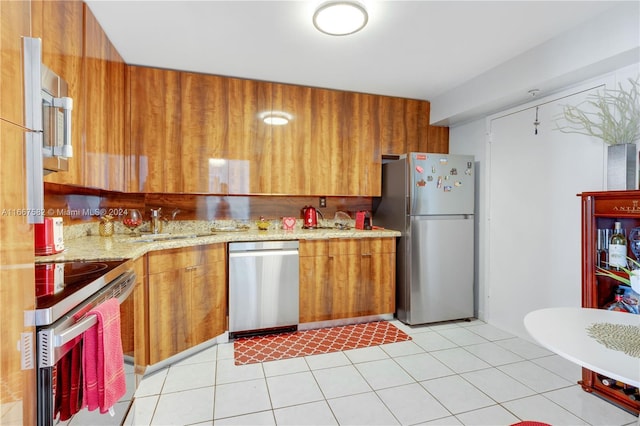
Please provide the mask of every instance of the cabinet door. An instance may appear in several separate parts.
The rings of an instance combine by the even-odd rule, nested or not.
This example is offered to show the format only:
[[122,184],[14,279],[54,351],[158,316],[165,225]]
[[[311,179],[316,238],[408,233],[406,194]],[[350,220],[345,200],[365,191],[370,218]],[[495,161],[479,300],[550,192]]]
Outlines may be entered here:
[[334,259],[330,258],[328,254],[328,243],[324,241],[319,241],[301,240],[299,247],[300,271],[300,304],[299,308],[300,318],[300,323],[307,323],[327,320],[332,319],[333,305],[333,278],[332,280]]
[[[0,170],[0,210],[3,214],[0,229],[0,307],[1,336],[0,341],[0,376],[2,380],[2,390],[0,394],[0,405],[2,409],[2,424],[36,424],[35,417],[36,392],[35,388],[37,365],[23,370],[21,366],[21,353],[16,347],[22,336],[29,336],[35,345],[35,328],[25,326],[24,313],[33,310],[35,301],[34,270],[33,256],[34,250],[33,227],[26,222],[27,217],[20,212],[26,208],[26,177],[24,173],[24,128],[0,120],[0,156],[2,163]],[[0,2],[3,14],[7,2]],[[15,406],[7,413],[3,408],[8,406]]]
[[181,134],[182,142],[181,169],[182,191],[188,193],[211,193],[224,194],[228,193],[227,135],[229,131],[230,107],[228,103],[228,78],[194,73],[181,73]]
[[380,104],[377,117],[380,134],[381,154],[401,154],[409,152],[441,152],[439,151],[428,151],[429,120],[430,106],[429,102],[403,98],[383,96],[379,98]]
[[345,193],[341,186],[346,185],[345,178],[345,169],[349,165],[342,144],[342,115],[344,111],[344,92],[322,89],[312,89],[310,110],[312,119],[310,135],[308,139],[299,141],[299,143],[309,143],[308,171],[309,187],[309,195],[341,195]]
[[342,114],[342,124],[343,132],[342,149],[346,167],[343,173],[343,179],[334,190],[340,195],[379,196],[381,192],[381,163],[380,140],[380,124],[377,119],[380,96],[348,92],[344,94],[345,100],[344,114]]
[[150,364],[154,364],[189,348],[191,340],[191,324],[188,320],[191,314],[191,287],[184,269],[179,269],[155,274],[149,273],[149,342],[150,354],[149,358]]
[[192,333],[191,345],[194,346],[211,339],[225,332],[226,328],[226,303],[227,299],[226,282],[226,251],[224,243],[207,246],[205,255],[206,263],[189,270],[192,289],[191,296],[191,316],[190,320]]
[[181,87],[180,72],[149,68],[129,66],[130,80],[131,151],[134,159],[131,165],[129,190],[135,192],[182,192],[181,168],[181,127],[180,123],[181,103],[180,93]]
[[33,36],[42,38],[43,63],[67,81],[69,92],[68,96],[72,98],[74,107],[72,113],[72,135],[73,157],[69,159],[69,170],[65,172],[51,173],[45,176],[44,181],[63,184],[84,185],[84,169],[83,162],[85,154],[84,127],[84,107],[85,101],[83,63],[83,1],[47,1],[39,0],[31,2],[32,10],[32,25]]
[[124,112],[125,98],[124,84],[126,67],[122,59],[87,6],[85,5],[85,65],[86,102],[77,106],[86,110],[84,126],[86,149],[85,155],[84,182],[85,186],[117,191],[125,190]]
[[360,316],[386,314],[395,312],[395,240],[391,238],[368,238],[362,239],[360,253],[358,257],[359,265],[359,276],[352,289],[353,307],[354,314]]
[[271,147],[272,140],[271,127],[264,123],[261,117],[262,113],[271,111],[272,97],[272,87],[270,83],[239,79],[229,79],[227,100],[229,112],[227,143],[228,151],[228,170],[229,194],[269,194],[271,190],[271,175],[273,170],[272,163],[273,157]]
[[290,194],[309,194],[312,182],[315,182],[314,174],[309,168],[310,145],[314,143],[312,135],[312,128],[314,120],[311,111],[311,93],[313,89],[308,87],[278,84],[272,84],[272,111],[291,115],[288,124],[270,126],[272,135],[271,153],[271,166],[267,171],[269,176],[265,176],[268,193],[285,195]]
[[22,37],[31,35],[30,12],[30,2],[15,2],[1,1],[0,6],[0,92],[3,100],[0,104],[0,117],[5,120],[24,127],[24,104],[22,50]]
[[206,341],[223,333],[226,329],[226,251],[224,243],[209,245],[149,252],[148,326],[149,330],[149,363],[153,364]]
[[449,127],[431,126],[430,124],[428,132],[428,142],[426,152],[437,153],[449,153]]

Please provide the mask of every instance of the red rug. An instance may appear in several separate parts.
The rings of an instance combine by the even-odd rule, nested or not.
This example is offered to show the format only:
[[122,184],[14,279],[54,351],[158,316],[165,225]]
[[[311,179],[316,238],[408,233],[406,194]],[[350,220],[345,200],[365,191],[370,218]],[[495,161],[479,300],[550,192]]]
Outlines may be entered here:
[[239,365],[327,353],[411,340],[410,336],[386,321],[379,321],[368,323],[270,335],[241,338],[234,341],[235,365]]

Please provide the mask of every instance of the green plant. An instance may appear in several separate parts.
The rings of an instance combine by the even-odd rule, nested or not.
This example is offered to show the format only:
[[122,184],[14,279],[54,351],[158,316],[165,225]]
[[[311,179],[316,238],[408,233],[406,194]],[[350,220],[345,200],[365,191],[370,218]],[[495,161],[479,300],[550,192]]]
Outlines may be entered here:
[[[577,133],[602,139],[604,143],[608,145],[633,143],[640,139],[640,76],[634,80],[629,78],[630,86],[628,90],[623,90],[622,84],[618,83],[618,89],[604,89],[602,93],[589,95],[585,101],[578,106],[564,105],[562,115],[555,120],[556,129],[566,133]],[[561,118],[569,124],[560,126]]]
[[[631,282],[629,277],[631,276],[633,270],[624,267],[620,268],[626,273],[626,276],[617,274],[615,272],[600,267],[596,267],[596,275],[605,276],[613,279],[626,285],[630,286]],[[631,258],[627,256],[627,259],[630,264],[635,266],[634,270],[640,268],[640,262]]]

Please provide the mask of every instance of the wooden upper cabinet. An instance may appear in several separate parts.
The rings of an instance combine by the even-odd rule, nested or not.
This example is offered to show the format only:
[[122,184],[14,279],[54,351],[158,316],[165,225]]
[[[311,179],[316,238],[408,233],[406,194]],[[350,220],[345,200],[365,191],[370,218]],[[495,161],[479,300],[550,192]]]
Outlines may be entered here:
[[85,148],[83,134],[85,93],[84,91],[83,56],[83,22],[84,4],[81,0],[71,1],[56,1],[35,0],[31,2],[32,20],[32,36],[42,38],[43,63],[67,81],[69,92],[68,96],[73,99],[72,124],[72,135],[73,157],[69,159],[69,171],[52,173],[45,176],[45,181],[63,184],[84,185],[84,178],[83,160],[85,155]]
[[309,184],[309,192],[302,195],[339,195],[346,191],[340,190],[341,186],[346,184],[344,180],[344,175],[348,162],[343,151],[342,140],[342,117],[344,113],[345,92],[323,89],[312,89],[310,108],[311,131],[308,140],[297,142],[309,144],[308,174]]
[[434,126],[429,125],[430,109],[429,102],[411,99],[379,96],[378,121],[380,129],[381,154],[400,154],[411,152],[448,153],[449,128]]
[[181,141],[181,97],[180,72],[151,68],[129,66],[130,86],[130,141],[133,160],[129,182],[129,190],[135,192],[182,192],[181,165],[182,146]]
[[344,112],[342,116],[342,151],[344,158],[343,180],[336,189],[340,188],[345,192],[340,192],[336,195],[380,196],[381,192],[381,166],[380,135],[382,128],[377,118],[377,113],[379,109],[380,97],[372,95],[345,92]]
[[425,101],[393,97],[380,97],[380,104],[378,115],[381,131],[381,154],[401,154],[414,151],[421,152],[428,152],[428,145],[430,104]]
[[[429,102],[209,75],[130,66],[129,73],[131,156],[129,191],[250,195],[380,196],[382,154],[427,150],[429,143]],[[264,115],[272,112],[289,115],[289,122],[284,125],[269,125],[264,122]]]
[[272,109],[272,87],[271,83],[249,80],[230,78],[228,82],[228,90],[226,94],[226,99],[228,107],[228,130],[227,141],[229,194],[268,194],[272,192],[271,177],[273,170],[273,160],[271,127],[262,121],[261,114]]
[[85,4],[85,31],[84,54],[86,101],[77,107],[85,107],[85,121],[84,125],[85,135],[85,171],[84,182],[85,186],[117,191],[125,191],[125,141],[124,137],[125,73],[126,67],[121,57],[106,35],[88,7]]
[[29,2],[16,2],[0,1],[0,100],[0,117],[19,126],[24,126],[24,94],[22,52],[22,37],[31,35],[30,11]]
[[182,73],[180,81],[181,111],[181,136],[182,142],[181,169],[182,191],[188,193],[211,193],[226,194],[228,190],[228,183],[227,141],[229,130],[229,118],[230,112],[227,100],[229,85],[229,79],[215,76],[193,73]]
[[449,127],[429,126],[428,146],[427,147],[426,152],[439,153],[449,153]]
[[290,118],[287,124],[270,126],[272,136],[271,143],[271,165],[264,177],[265,182],[269,185],[269,193],[285,195],[290,194],[310,194],[313,184],[314,174],[309,167],[310,163],[311,147],[317,138],[312,134],[314,118],[311,106],[313,88],[280,84],[272,84],[272,112],[277,113],[283,113]]

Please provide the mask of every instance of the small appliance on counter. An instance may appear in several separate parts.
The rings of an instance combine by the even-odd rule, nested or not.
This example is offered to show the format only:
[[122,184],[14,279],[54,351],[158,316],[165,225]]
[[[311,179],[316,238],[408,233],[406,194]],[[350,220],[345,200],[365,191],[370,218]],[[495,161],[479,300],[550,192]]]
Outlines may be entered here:
[[371,230],[372,226],[371,213],[368,211],[358,211],[356,214],[355,228],[361,230]]
[[302,208],[302,213],[304,221],[303,228],[306,229],[316,229],[318,226],[317,217],[319,214],[322,219],[323,217],[322,213],[314,207],[310,206],[306,206]]
[[55,254],[64,251],[63,222],[62,217],[45,217],[43,223],[38,223],[34,224],[35,246],[35,254],[38,256],[43,256]]

